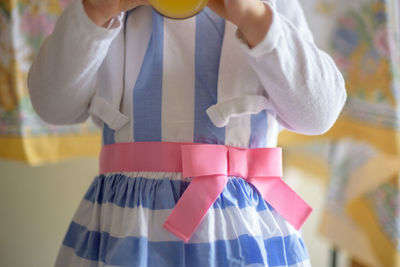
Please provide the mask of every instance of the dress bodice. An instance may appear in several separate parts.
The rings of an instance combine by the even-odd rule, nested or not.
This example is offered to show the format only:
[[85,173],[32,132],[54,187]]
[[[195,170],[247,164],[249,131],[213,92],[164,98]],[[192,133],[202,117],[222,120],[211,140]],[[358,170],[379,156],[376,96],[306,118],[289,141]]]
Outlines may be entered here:
[[[103,139],[105,145],[120,141],[129,142],[163,141],[170,142],[184,142],[222,144],[243,147],[260,147],[275,146],[278,129],[277,121],[264,110],[257,114],[246,114],[233,119],[224,127],[216,127],[208,116],[206,110],[217,103],[219,96],[218,85],[221,50],[224,39],[225,20],[206,8],[196,16],[186,20],[174,20],[166,18],[153,11],[151,22],[152,31],[141,67],[133,87],[127,89],[133,91],[123,97],[129,96],[131,101],[132,121],[130,125],[132,132],[132,140],[116,140],[114,131],[104,124]],[[126,58],[127,65],[135,59]],[[129,26],[127,32],[129,41]],[[129,49],[129,42],[125,45]],[[125,73],[128,78],[130,73]],[[129,22],[129,14],[127,20]]]

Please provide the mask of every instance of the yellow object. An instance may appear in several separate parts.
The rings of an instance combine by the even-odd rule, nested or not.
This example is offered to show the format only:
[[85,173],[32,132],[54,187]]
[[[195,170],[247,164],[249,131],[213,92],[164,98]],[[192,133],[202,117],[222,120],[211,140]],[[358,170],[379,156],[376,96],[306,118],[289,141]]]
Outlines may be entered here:
[[183,19],[191,17],[195,15],[201,11],[207,4],[208,0],[149,0],[149,2],[155,10],[164,16],[175,19]]

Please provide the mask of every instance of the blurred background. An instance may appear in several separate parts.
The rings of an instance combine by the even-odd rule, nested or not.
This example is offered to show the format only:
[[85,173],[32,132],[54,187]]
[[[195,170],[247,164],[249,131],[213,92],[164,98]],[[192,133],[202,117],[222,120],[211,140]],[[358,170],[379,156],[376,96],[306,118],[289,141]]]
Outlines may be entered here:
[[[280,136],[279,141],[284,150],[285,179],[315,210],[303,228],[304,237],[314,266],[319,267],[337,266],[394,267],[400,266],[400,154],[400,0],[300,0],[317,45],[332,56],[345,77],[349,96],[344,111],[332,130],[322,136],[307,137],[284,131]],[[11,267],[46,267],[52,265],[70,220],[82,197],[98,170],[97,156],[99,152],[101,140],[99,132],[91,122],[77,126],[57,127],[44,123],[35,115],[29,100],[26,85],[27,71],[42,41],[51,32],[57,17],[71,0],[0,0],[0,224],[0,266]]]

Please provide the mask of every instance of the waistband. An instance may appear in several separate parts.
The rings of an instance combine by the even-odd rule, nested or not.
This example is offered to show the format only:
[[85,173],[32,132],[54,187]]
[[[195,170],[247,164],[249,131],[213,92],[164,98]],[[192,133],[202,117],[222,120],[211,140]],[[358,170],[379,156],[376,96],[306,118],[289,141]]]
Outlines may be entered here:
[[100,157],[100,173],[125,172],[181,172],[184,178],[193,178],[191,182],[179,200],[164,224],[165,228],[183,240],[187,242],[207,212],[226,186],[228,176],[238,176],[253,184],[266,201],[284,218],[298,230],[311,213],[312,208],[299,197],[282,179],[282,153],[281,148],[256,148],[250,149],[221,145],[189,143],[157,142],[135,142],[133,143],[119,143],[103,146]]

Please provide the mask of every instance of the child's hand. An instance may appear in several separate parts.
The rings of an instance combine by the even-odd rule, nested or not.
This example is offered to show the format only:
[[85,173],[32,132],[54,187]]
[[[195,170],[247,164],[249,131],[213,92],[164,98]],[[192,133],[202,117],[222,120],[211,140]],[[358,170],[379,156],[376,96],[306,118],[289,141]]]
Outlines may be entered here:
[[134,8],[140,5],[148,5],[147,0],[83,0],[83,5],[86,12],[89,18],[97,25],[105,27],[110,19],[117,15],[121,12],[129,10]]
[[268,6],[263,3],[259,0],[209,0],[208,7],[210,7],[215,13],[236,25],[242,33],[251,47],[259,43],[264,37],[267,32],[272,21],[272,13]]
[[209,0],[208,6],[215,12],[220,16],[230,21],[236,25],[239,26],[245,22],[247,17],[250,12],[254,12],[257,9],[263,8],[262,6],[262,2],[258,0]]

